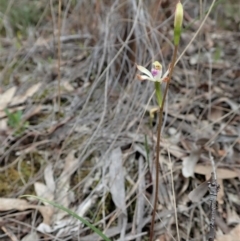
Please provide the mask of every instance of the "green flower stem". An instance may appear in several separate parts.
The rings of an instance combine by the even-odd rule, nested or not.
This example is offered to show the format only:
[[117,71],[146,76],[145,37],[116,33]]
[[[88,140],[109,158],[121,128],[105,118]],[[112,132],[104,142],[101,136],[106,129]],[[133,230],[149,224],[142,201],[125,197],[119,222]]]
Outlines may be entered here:
[[161,83],[159,82],[155,82],[155,92],[157,100],[159,107],[163,106],[162,105],[162,98],[163,100],[162,94]]

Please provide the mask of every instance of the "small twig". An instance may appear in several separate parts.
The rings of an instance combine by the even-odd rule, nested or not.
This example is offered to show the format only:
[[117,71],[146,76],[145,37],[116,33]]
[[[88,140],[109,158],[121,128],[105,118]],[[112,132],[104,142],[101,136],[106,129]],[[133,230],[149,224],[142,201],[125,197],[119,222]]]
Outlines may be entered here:
[[212,171],[211,176],[211,178],[209,182],[208,181],[208,186],[210,198],[210,222],[209,226],[208,241],[213,241],[215,237],[215,221],[216,217],[217,201],[217,194],[219,190],[219,186],[215,177],[214,173]]
[[219,186],[217,182],[217,178],[216,169],[215,163],[213,157],[209,151],[209,156],[211,163],[212,167],[212,171],[210,181],[208,182],[208,186],[210,198],[210,221],[209,228],[208,239],[209,241],[213,241],[215,237],[215,221],[216,217],[217,201],[217,194],[219,190]]
[[216,168],[214,160],[212,155],[210,151],[209,154],[209,156],[212,167],[212,171],[214,176],[214,179],[217,180]]
[[1,228],[4,232],[11,240],[12,241],[18,241],[18,239],[12,231],[11,232],[9,228],[8,230],[5,226],[2,226]]

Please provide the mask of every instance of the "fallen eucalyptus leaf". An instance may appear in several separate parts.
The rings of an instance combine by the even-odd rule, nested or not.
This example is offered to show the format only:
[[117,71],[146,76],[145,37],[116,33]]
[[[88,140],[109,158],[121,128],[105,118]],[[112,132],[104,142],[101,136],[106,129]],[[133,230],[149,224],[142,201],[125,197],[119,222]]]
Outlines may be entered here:
[[196,150],[195,150],[191,152],[189,156],[182,158],[183,160],[182,169],[182,173],[184,177],[189,178],[187,177],[192,177],[194,176],[194,172],[195,166],[199,159],[200,155],[200,149]]

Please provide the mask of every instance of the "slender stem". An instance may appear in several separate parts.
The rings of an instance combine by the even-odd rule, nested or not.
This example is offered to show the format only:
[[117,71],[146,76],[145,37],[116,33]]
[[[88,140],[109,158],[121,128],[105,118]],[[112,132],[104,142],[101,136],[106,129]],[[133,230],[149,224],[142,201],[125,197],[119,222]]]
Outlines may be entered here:
[[60,112],[60,104],[61,106],[60,97],[61,91],[60,86],[61,88],[60,84],[61,80],[61,72],[60,68],[61,62],[61,44],[60,40],[61,34],[61,12],[62,4],[62,0],[59,0],[58,9],[58,102],[59,114]]
[[154,231],[155,219],[157,208],[158,198],[159,180],[160,164],[159,166],[160,154],[160,149],[161,133],[163,117],[163,112],[165,101],[169,87],[170,82],[175,64],[177,55],[178,46],[175,46],[169,73],[169,79],[167,82],[162,101],[162,105],[160,107],[159,115],[159,119],[157,132],[157,136],[156,155],[156,178],[154,200],[154,206],[151,223],[150,232],[150,241],[153,241]]

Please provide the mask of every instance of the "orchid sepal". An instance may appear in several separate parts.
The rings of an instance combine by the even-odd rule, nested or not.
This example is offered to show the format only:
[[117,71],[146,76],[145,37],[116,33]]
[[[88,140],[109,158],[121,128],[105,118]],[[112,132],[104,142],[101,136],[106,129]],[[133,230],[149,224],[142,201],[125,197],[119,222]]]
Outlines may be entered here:
[[[153,82],[157,82],[162,83],[162,82],[164,79],[165,78],[156,79],[156,77],[154,77],[150,71],[144,67],[136,64],[138,70],[144,74],[145,75],[139,75],[138,73],[137,78],[142,81],[145,80],[149,80]],[[159,76],[161,76],[162,72],[161,70]]]

